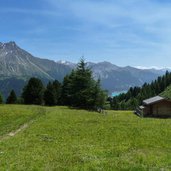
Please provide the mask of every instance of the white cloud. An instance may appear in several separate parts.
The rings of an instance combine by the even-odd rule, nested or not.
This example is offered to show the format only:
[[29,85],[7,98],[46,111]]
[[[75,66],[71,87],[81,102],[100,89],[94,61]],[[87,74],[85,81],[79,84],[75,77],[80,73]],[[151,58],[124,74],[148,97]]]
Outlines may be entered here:
[[[100,60],[105,56],[107,60],[111,60],[111,62],[122,65],[128,64],[129,65],[147,65],[151,62],[151,65],[161,65],[163,66],[170,62],[171,50],[171,4],[162,2],[158,0],[83,0],[41,0],[46,4],[47,8],[45,9],[31,9],[11,8],[1,9],[0,13],[17,13],[34,15],[33,21],[26,20],[27,25],[30,26],[28,30],[23,30],[26,34],[35,35],[35,39],[42,38],[38,43],[45,42],[48,46],[48,52],[50,48],[54,48],[58,50],[57,54],[66,54],[72,56],[84,53],[90,56],[94,56],[93,59]],[[40,16],[43,21],[43,22],[38,21]],[[51,43],[55,45],[50,46]]]

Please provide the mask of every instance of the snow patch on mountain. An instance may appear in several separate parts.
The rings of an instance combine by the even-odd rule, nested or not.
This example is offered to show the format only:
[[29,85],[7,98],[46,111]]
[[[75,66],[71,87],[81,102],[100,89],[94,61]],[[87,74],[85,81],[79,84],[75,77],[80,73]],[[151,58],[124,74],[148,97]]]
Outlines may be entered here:
[[64,65],[69,66],[73,68],[77,65],[76,64],[65,60],[60,60],[56,62],[56,63]]

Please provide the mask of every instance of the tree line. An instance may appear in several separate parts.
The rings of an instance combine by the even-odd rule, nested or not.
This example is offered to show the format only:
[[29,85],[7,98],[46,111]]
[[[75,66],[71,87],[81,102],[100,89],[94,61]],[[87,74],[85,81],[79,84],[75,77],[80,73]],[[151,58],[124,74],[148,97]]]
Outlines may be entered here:
[[[107,93],[103,90],[101,88],[100,84],[100,80],[94,80],[91,69],[87,67],[85,62],[82,58],[76,68],[69,74],[65,76],[62,83],[56,80],[49,82],[45,87],[40,79],[34,77],[30,79],[23,89],[21,96],[17,98],[14,90],[11,91],[6,101],[7,104],[30,104],[51,106],[64,105],[78,108],[91,109],[96,109],[99,107],[106,107],[106,98],[109,105],[107,108],[118,110],[131,110],[135,109],[139,105],[141,105],[143,100],[160,94],[171,84],[171,73],[167,71],[164,76],[160,76],[154,81],[150,83],[146,83],[141,87],[131,87],[127,93],[120,94],[119,96],[113,97],[107,97]],[[3,98],[0,93],[0,103],[3,103]]]
[[141,87],[131,87],[128,91],[127,93],[119,94],[121,95],[112,98],[108,98],[108,100],[110,103],[111,109],[118,110],[131,110],[136,108],[137,106],[142,104],[142,101],[148,98],[158,95],[164,91],[171,83],[171,73],[167,71],[166,72],[164,76],[159,76],[156,80],[151,82],[152,83],[146,83]]
[[[78,108],[91,109],[95,109],[104,105],[107,97],[107,95],[105,91],[101,89],[100,82],[100,80],[94,80],[93,77],[91,69],[87,67],[86,63],[85,63],[84,59],[81,59],[77,66],[75,70],[73,70],[70,74],[65,76],[62,83],[56,80],[52,81],[49,82],[45,88],[41,80],[37,78],[30,78],[30,79],[23,89],[22,94],[20,98],[17,98],[17,97],[14,90],[12,90],[6,101],[7,104],[14,104],[18,103],[27,104],[44,105],[51,106],[61,105],[65,105]],[[0,101],[3,101],[2,96],[0,96]]]

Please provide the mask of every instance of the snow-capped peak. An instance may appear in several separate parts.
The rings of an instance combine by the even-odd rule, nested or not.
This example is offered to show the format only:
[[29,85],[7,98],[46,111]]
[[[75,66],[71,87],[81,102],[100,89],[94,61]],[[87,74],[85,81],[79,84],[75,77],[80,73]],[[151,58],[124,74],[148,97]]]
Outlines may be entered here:
[[73,63],[65,60],[61,60],[56,62],[59,64],[61,64],[69,66],[74,67],[77,65]]

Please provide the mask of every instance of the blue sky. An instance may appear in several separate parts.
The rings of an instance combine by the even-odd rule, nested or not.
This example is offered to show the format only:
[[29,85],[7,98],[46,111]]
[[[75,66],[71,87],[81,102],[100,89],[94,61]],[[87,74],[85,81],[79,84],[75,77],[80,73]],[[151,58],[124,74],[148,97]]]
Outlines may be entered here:
[[84,56],[87,61],[97,62],[102,61],[108,61],[121,66],[125,66],[129,65],[134,66],[143,66],[148,67],[152,66],[163,67],[171,67],[171,0],[27,0],[1,0],[0,11],[0,42],[16,41],[17,44],[34,55],[38,57],[51,59],[56,61],[61,60],[66,60],[74,62],[78,62],[81,56]]

